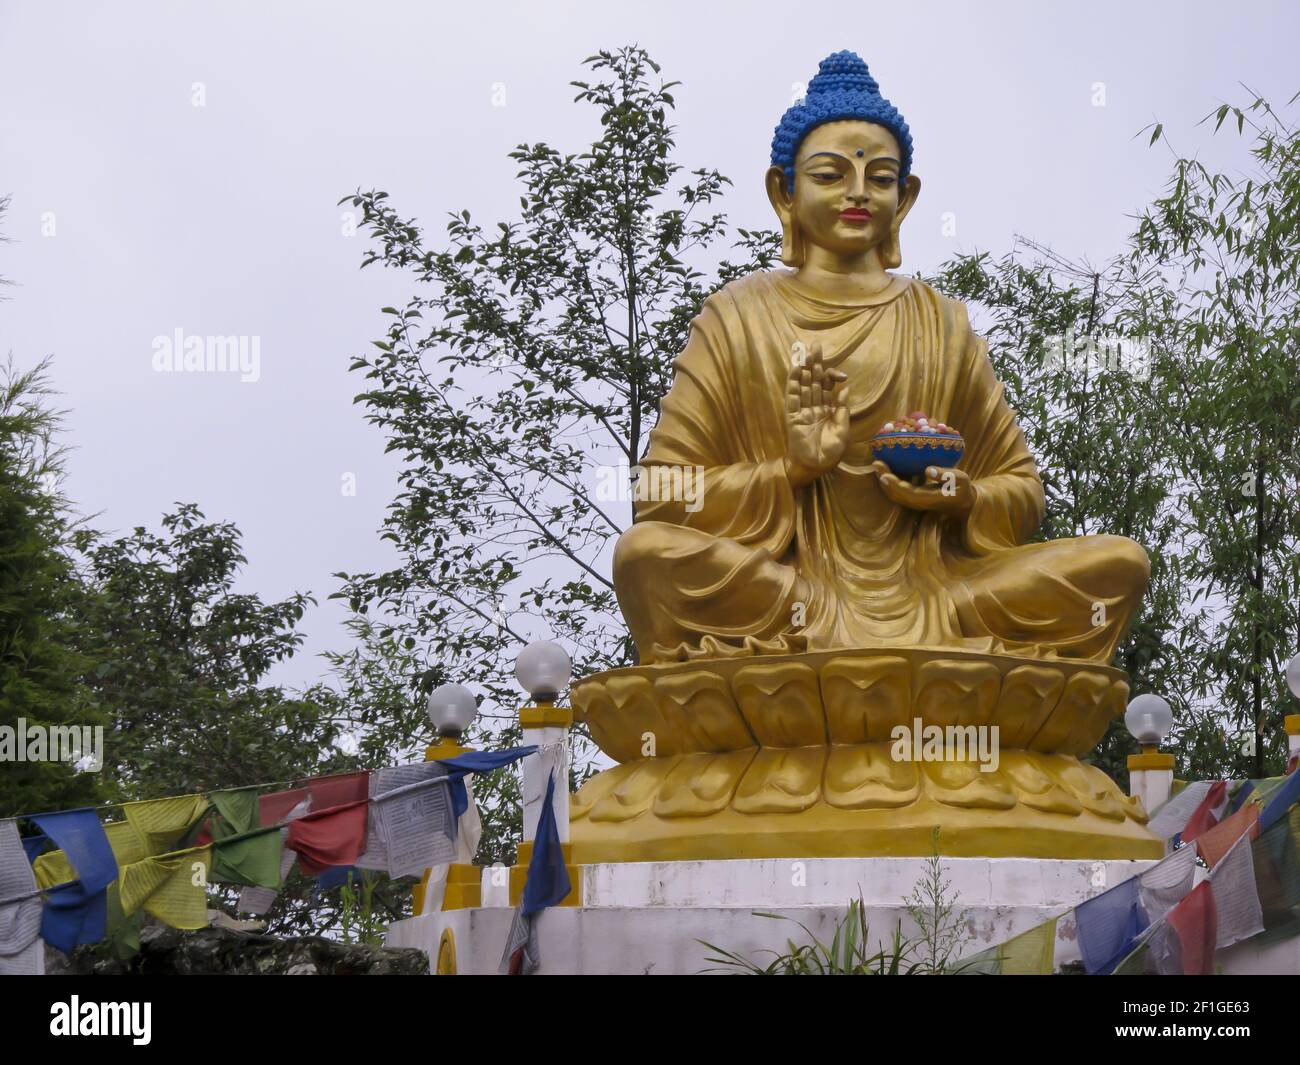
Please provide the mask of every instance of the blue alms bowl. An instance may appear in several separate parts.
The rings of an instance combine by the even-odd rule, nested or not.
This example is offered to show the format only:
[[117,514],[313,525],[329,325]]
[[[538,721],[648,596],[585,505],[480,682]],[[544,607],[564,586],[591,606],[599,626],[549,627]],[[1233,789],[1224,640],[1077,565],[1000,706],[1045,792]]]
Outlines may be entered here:
[[872,450],[874,458],[884,462],[897,477],[908,479],[923,475],[927,467],[933,466],[943,468],[955,466],[964,454],[964,441],[958,433],[924,433],[902,430],[878,433],[872,439]]

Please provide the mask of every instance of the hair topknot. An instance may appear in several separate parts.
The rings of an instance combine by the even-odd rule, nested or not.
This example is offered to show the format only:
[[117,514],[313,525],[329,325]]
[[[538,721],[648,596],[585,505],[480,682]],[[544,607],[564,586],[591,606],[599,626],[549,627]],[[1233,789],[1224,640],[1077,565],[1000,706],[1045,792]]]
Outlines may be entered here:
[[830,55],[821,61],[817,75],[809,83],[805,97],[787,110],[776,129],[772,143],[771,164],[783,168],[790,192],[794,190],[794,163],[800,143],[813,128],[832,121],[854,119],[871,122],[887,128],[897,140],[901,154],[900,183],[906,179],[911,167],[913,150],[911,134],[903,117],[891,103],[880,95],[878,83],[871,75],[865,62],[854,52],[843,50]]

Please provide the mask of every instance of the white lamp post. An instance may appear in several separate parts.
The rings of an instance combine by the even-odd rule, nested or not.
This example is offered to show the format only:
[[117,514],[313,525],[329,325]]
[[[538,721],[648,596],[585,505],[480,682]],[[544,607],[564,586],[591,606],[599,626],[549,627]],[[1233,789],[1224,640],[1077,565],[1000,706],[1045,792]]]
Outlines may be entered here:
[[472,723],[478,712],[477,702],[472,692],[462,685],[449,682],[433,690],[428,697],[427,710],[430,722],[438,736],[456,742]]
[[1137,696],[1129,704],[1125,714],[1125,725],[1142,747],[1142,753],[1129,756],[1127,761],[1130,778],[1130,795],[1140,798],[1146,811],[1153,810],[1168,800],[1171,791],[1175,761],[1173,754],[1159,752],[1158,747],[1171,731],[1173,716],[1169,703],[1162,697],[1150,693]]
[[521,708],[520,717],[525,743],[543,748],[535,755],[525,758],[522,763],[523,839],[519,854],[519,865],[526,867],[544,805],[548,781],[553,773],[555,780],[553,807],[560,840],[565,850],[565,861],[569,863],[569,799],[567,749],[567,733],[572,724],[572,709],[553,705],[559,693],[568,686],[572,668],[571,658],[561,645],[548,641],[537,641],[526,646],[517,659],[516,676],[522,688],[532,697],[533,704]]
[[569,683],[572,667],[571,657],[560,645],[549,641],[536,641],[527,645],[517,658],[515,674],[520,686],[531,695],[538,704],[551,704]]
[[[1289,750],[1288,760],[1300,753],[1300,714],[1286,715],[1284,723],[1288,737]],[[1285,672],[1286,682],[1291,692],[1296,698],[1300,700],[1300,654],[1296,654],[1288,663]]]

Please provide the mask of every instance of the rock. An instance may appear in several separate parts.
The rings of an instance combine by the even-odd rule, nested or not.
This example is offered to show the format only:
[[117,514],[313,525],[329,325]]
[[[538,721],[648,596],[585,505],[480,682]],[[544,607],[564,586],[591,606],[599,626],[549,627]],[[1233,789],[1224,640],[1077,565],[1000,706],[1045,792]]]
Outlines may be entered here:
[[426,975],[430,969],[426,953],[410,949],[397,950],[312,937],[285,938],[215,927],[194,931],[184,931],[150,923],[140,931],[141,950],[136,956],[123,962],[90,948],[80,948],[70,956],[46,947],[46,973],[88,975],[203,975],[207,974],[326,975]]

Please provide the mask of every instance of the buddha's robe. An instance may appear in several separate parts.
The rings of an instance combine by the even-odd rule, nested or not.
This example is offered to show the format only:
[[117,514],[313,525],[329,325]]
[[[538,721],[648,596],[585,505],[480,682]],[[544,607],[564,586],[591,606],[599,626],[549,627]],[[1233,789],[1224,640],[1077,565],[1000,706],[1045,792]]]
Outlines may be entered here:
[[[850,304],[814,299],[791,284],[791,271],[757,273],[730,284],[707,300],[679,359],[642,467],[662,467],[657,484],[683,483],[666,475],[673,467],[703,469],[697,496],[639,500],[634,524],[616,544],[613,581],[642,662],[853,647],[927,646],[1109,662],[1142,596],[1150,570],[1145,550],[1128,538],[1100,535],[1025,545],[1043,517],[1045,499],[1036,467],[988,360],[985,342],[972,332],[965,307],[915,280],[897,276],[882,293]],[[915,511],[887,499],[872,468],[871,438],[885,422],[919,409],[962,432],[966,449],[958,467],[971,476],[976,494],[973,509],[961,517]],[[783,469],[787,446],[786,390],[795,342],[821,343],[825,365],[843,370],[851,418],[850,443],[837,467],[795,490]]]

